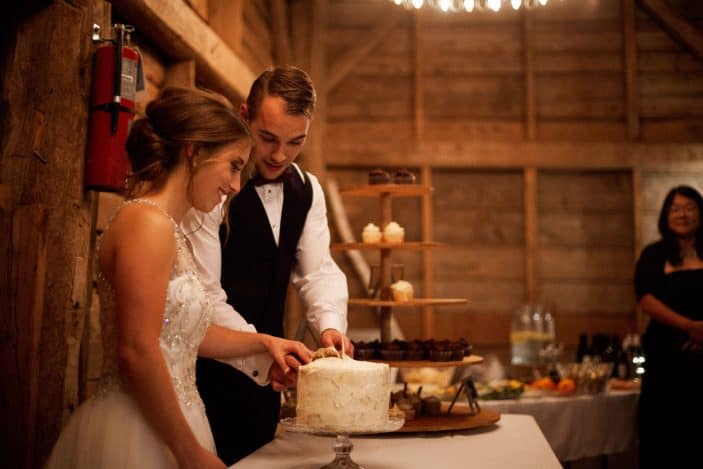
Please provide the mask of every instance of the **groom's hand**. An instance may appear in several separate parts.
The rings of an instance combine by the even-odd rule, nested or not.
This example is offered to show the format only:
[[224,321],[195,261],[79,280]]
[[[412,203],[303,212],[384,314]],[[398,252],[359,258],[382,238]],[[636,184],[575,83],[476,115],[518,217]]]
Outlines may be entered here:
[[284,373],[280,366],[274,362],[269,371],[269,378],[273,390],[277,392],[281,392],[285,390],[289,387],[295,385],[297,380],[297,369],[300,365],[300,363],[294,355],[287,355],[285,358],[287,363],[290,368],[288,373]]

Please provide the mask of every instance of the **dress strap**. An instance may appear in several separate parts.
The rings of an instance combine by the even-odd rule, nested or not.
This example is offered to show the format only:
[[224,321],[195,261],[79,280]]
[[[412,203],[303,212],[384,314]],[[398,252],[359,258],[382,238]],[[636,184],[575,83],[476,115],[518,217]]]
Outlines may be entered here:
[[147,205],[155,208],[162,212],[172,223],[175,231],[179,236],[184,236],[179,224],[175,220],[161,205],[154,201],[149,199],[141,198],[136,198],[134,199],[129,199],[122,203],[120,209],[126,205],[137,204]]

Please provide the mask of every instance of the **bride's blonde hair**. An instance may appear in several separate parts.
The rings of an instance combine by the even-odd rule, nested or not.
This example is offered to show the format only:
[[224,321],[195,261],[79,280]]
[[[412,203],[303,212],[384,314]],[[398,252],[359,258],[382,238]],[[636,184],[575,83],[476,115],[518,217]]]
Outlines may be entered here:
[[[126,183],[126,197],[132,198],[162,187],[170,174],[183,157],[185,145],[192,145],[197,149],[203,149],[208,156],[214,154],[220,147],[246,139],[251,144],[252,138],[248,126],[225,97],[213,92],[193,88],[167,87],[162,91],[161,96],[148,104],[146,108],[146,117],[134,122],[126,143],[126,147],[132,169]],[[207,162],[207,157],[199,160],[198,165]],[[246,170],[250,171],[249,163]],[[243,173],[242,180],[246,180]]]

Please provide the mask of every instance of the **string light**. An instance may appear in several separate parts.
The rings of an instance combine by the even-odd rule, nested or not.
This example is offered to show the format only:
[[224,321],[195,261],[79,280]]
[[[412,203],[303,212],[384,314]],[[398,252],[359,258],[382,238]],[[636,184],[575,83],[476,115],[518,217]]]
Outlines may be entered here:
[[509,4],[515,11],[523,7],[530,9],[540,6],[546,6],[549,0],[390,0],[395,4],[399,6],[403,6],[408,9],[418,9],[426,7],[445,13],[456,12],[466,12],[481,11],[485,10],[495,12],[499,12],[502,8],[504,4]]

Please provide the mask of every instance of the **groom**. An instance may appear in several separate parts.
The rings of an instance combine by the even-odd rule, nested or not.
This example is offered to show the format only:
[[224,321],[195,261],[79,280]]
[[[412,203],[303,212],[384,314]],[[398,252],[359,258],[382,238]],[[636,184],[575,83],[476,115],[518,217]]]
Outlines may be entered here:
[[[215,322],[235,328],[283,336],[283,316],[288,282],[292,281],[307,308],[307,319],[320,334],[320,344],[341,349],[343,341],[346,353],[353,353],[352,344],[345,335],[348,292],[345,276],[332,259],[329,249],[330,236],[328,228],[324,195],[317,178],[294,164],[306,141],[316,98],[311,80],[305,72],[295,67],[283,67],[263,72],[254,82],[246,101],[240,108],[241,116],[249,123],[254,142],[252,153],[256,170],[255,176],[230,203],[228,216],[229,234],[222,226],[222,206],[210,213],[191,218],[190,227],[186,227],[202,275],[215,303]],[[199,359],[197,365],[197,382],[213,432],[219,457],[229,466],[273,439],[280,411],[280,390],[295,382],[295,372],[283,373],[266,354],[246,360],[235,360],[225,364],[216,360]],[[273,387],[261,387],[270,381]]]

